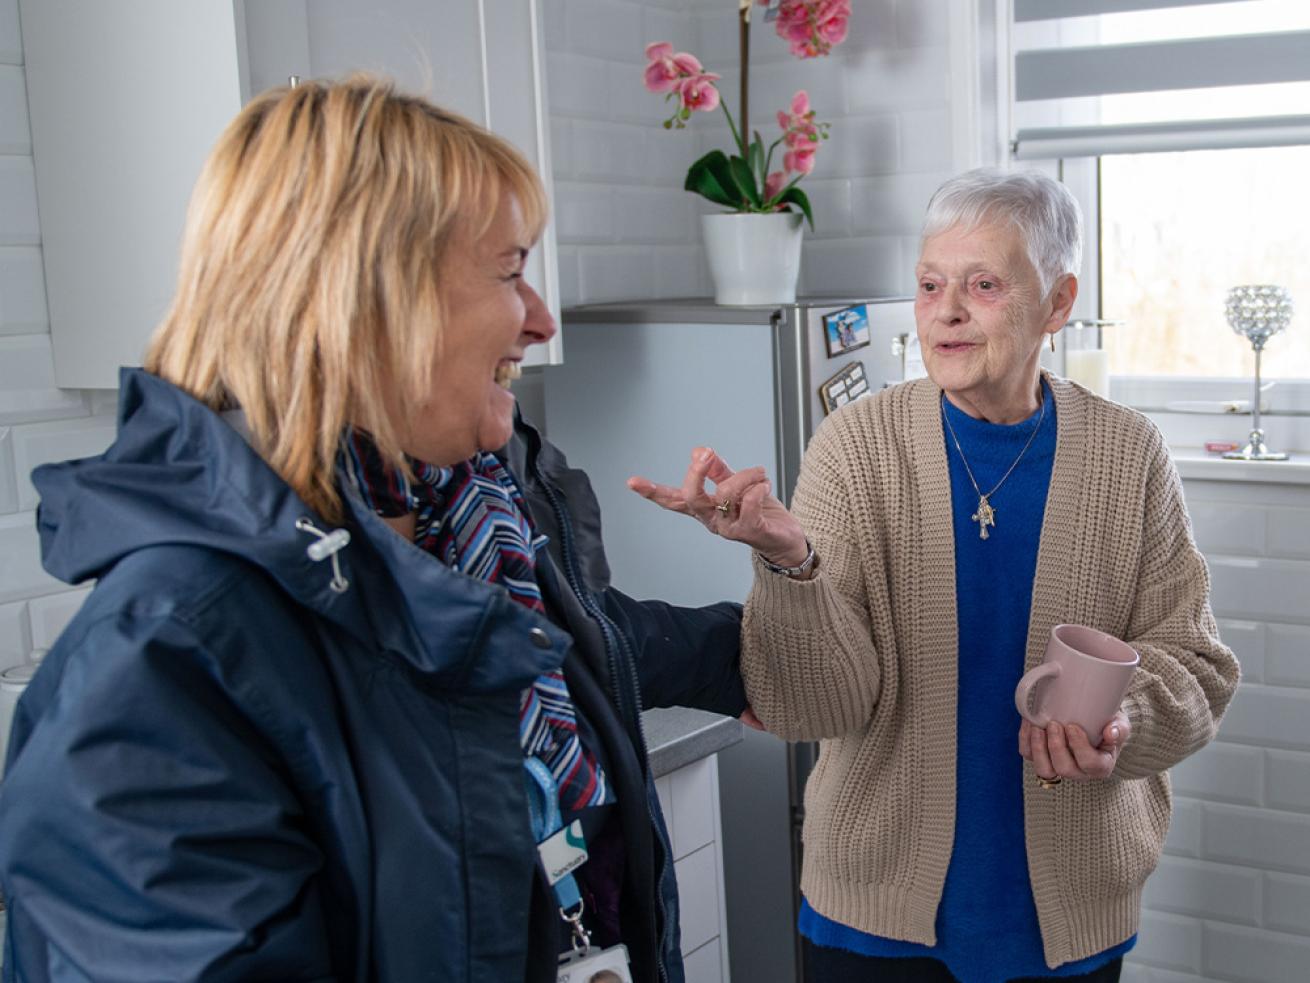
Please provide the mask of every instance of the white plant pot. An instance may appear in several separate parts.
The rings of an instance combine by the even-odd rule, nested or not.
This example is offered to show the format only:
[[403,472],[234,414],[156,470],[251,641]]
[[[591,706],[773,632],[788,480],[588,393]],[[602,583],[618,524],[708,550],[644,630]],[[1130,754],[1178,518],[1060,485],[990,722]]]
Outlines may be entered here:
[[731,213],[702,215],[702,228],[708,263],[715,288],[715,302],[722,305],[766,305],[794,302],[800,266],[803,216],[798,212],[776,212],[767,214]]

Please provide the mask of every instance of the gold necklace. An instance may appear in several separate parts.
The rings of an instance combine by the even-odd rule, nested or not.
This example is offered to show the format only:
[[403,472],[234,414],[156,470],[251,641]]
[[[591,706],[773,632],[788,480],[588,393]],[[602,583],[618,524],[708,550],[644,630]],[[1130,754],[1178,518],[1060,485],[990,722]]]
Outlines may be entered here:
[[984,494],[976,481],[950,421],[945,405],[945,392],[941,393],[942,417],[963,464],[970,482],[979,498],[977,510],[970,519],[979,523],[981,540],[989,539],[988,527],[995,527],[995,509],[990,503],[990,498],[995,494],[1008,478],[1032,444],[1044,421],[1045,405],[1045,392],[1041,397],[1041,405],[1038,421],[1023,448],[1002,477],[990,491]]

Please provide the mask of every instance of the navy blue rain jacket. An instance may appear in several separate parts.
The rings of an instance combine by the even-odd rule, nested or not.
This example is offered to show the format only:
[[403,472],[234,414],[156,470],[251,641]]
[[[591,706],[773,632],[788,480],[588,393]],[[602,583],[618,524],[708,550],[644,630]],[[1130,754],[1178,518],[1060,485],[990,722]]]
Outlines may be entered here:
[[736,664],[740,610],[732,604],[692,610],[632,601],[609,587],[594,496],[556,451],[525,427],[505,453],[523,479],[535,517],[552,538],[553,555],[538,567],[549,617],[512,602],[504,590],[454,572],[399,537],[348,496],[350,544],[330,558],[312,559],[306,548],[333,528],[310,510],[225,421],[174,387],[141,371],[123,373],[118,439],[104,456],[37,469],[44,566],[63,581],[99,583],[46,658],[18,706],[0,798],[0,878],[9,911],[3,978],[10,981],[355,980],[501,983],[552,979],[558,921],[535,873],[518,730],[519,694],[540,672],[563,665],[576,701],[605,745],[628,857],[622,896],[623,932],[641,983],[681,983],[676,896],[668,842],[648,770],[638,714],[642,706],[680,702],[737,714],[745,704]]

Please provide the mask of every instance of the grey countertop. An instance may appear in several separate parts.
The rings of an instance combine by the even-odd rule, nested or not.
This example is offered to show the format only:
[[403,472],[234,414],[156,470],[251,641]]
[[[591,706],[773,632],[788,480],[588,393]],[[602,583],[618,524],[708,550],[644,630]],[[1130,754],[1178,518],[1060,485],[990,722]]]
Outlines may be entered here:
[[742,740],[742,724],[736,719],[697,709],[675,707],[651,709],[643,714],[644,727],[650,764],[655,777],[660,777],[695,761],[713,754]]

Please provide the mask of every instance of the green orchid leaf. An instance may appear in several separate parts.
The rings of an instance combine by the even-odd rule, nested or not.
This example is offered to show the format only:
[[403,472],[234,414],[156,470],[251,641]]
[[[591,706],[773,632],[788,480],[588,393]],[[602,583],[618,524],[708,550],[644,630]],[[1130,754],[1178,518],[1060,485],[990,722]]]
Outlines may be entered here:
[[797,187],[790,187],[777,198],[780,203],[787,203],[796,205],[806,218],[812,231],[814,230],[814,223],[811,206],[807,195]]
[[733,156],[729,160],[732,175],[735,179],[738,187],[742,192],[744,201],[758,209],[762,204],[761,194],[750,166],[742,158]]
[[740,207],[742,194],[735,181],[726,155],[721,151],[715,150],[708,153],[691,165],[684,185],[684,189],[700,195],[714,203],[734,208]]
[[758,130],[754,132],[754,140],[750,146],[749,151],[751,170],[762,179],[767,176],[765,172],[765,158],[762,138]]

